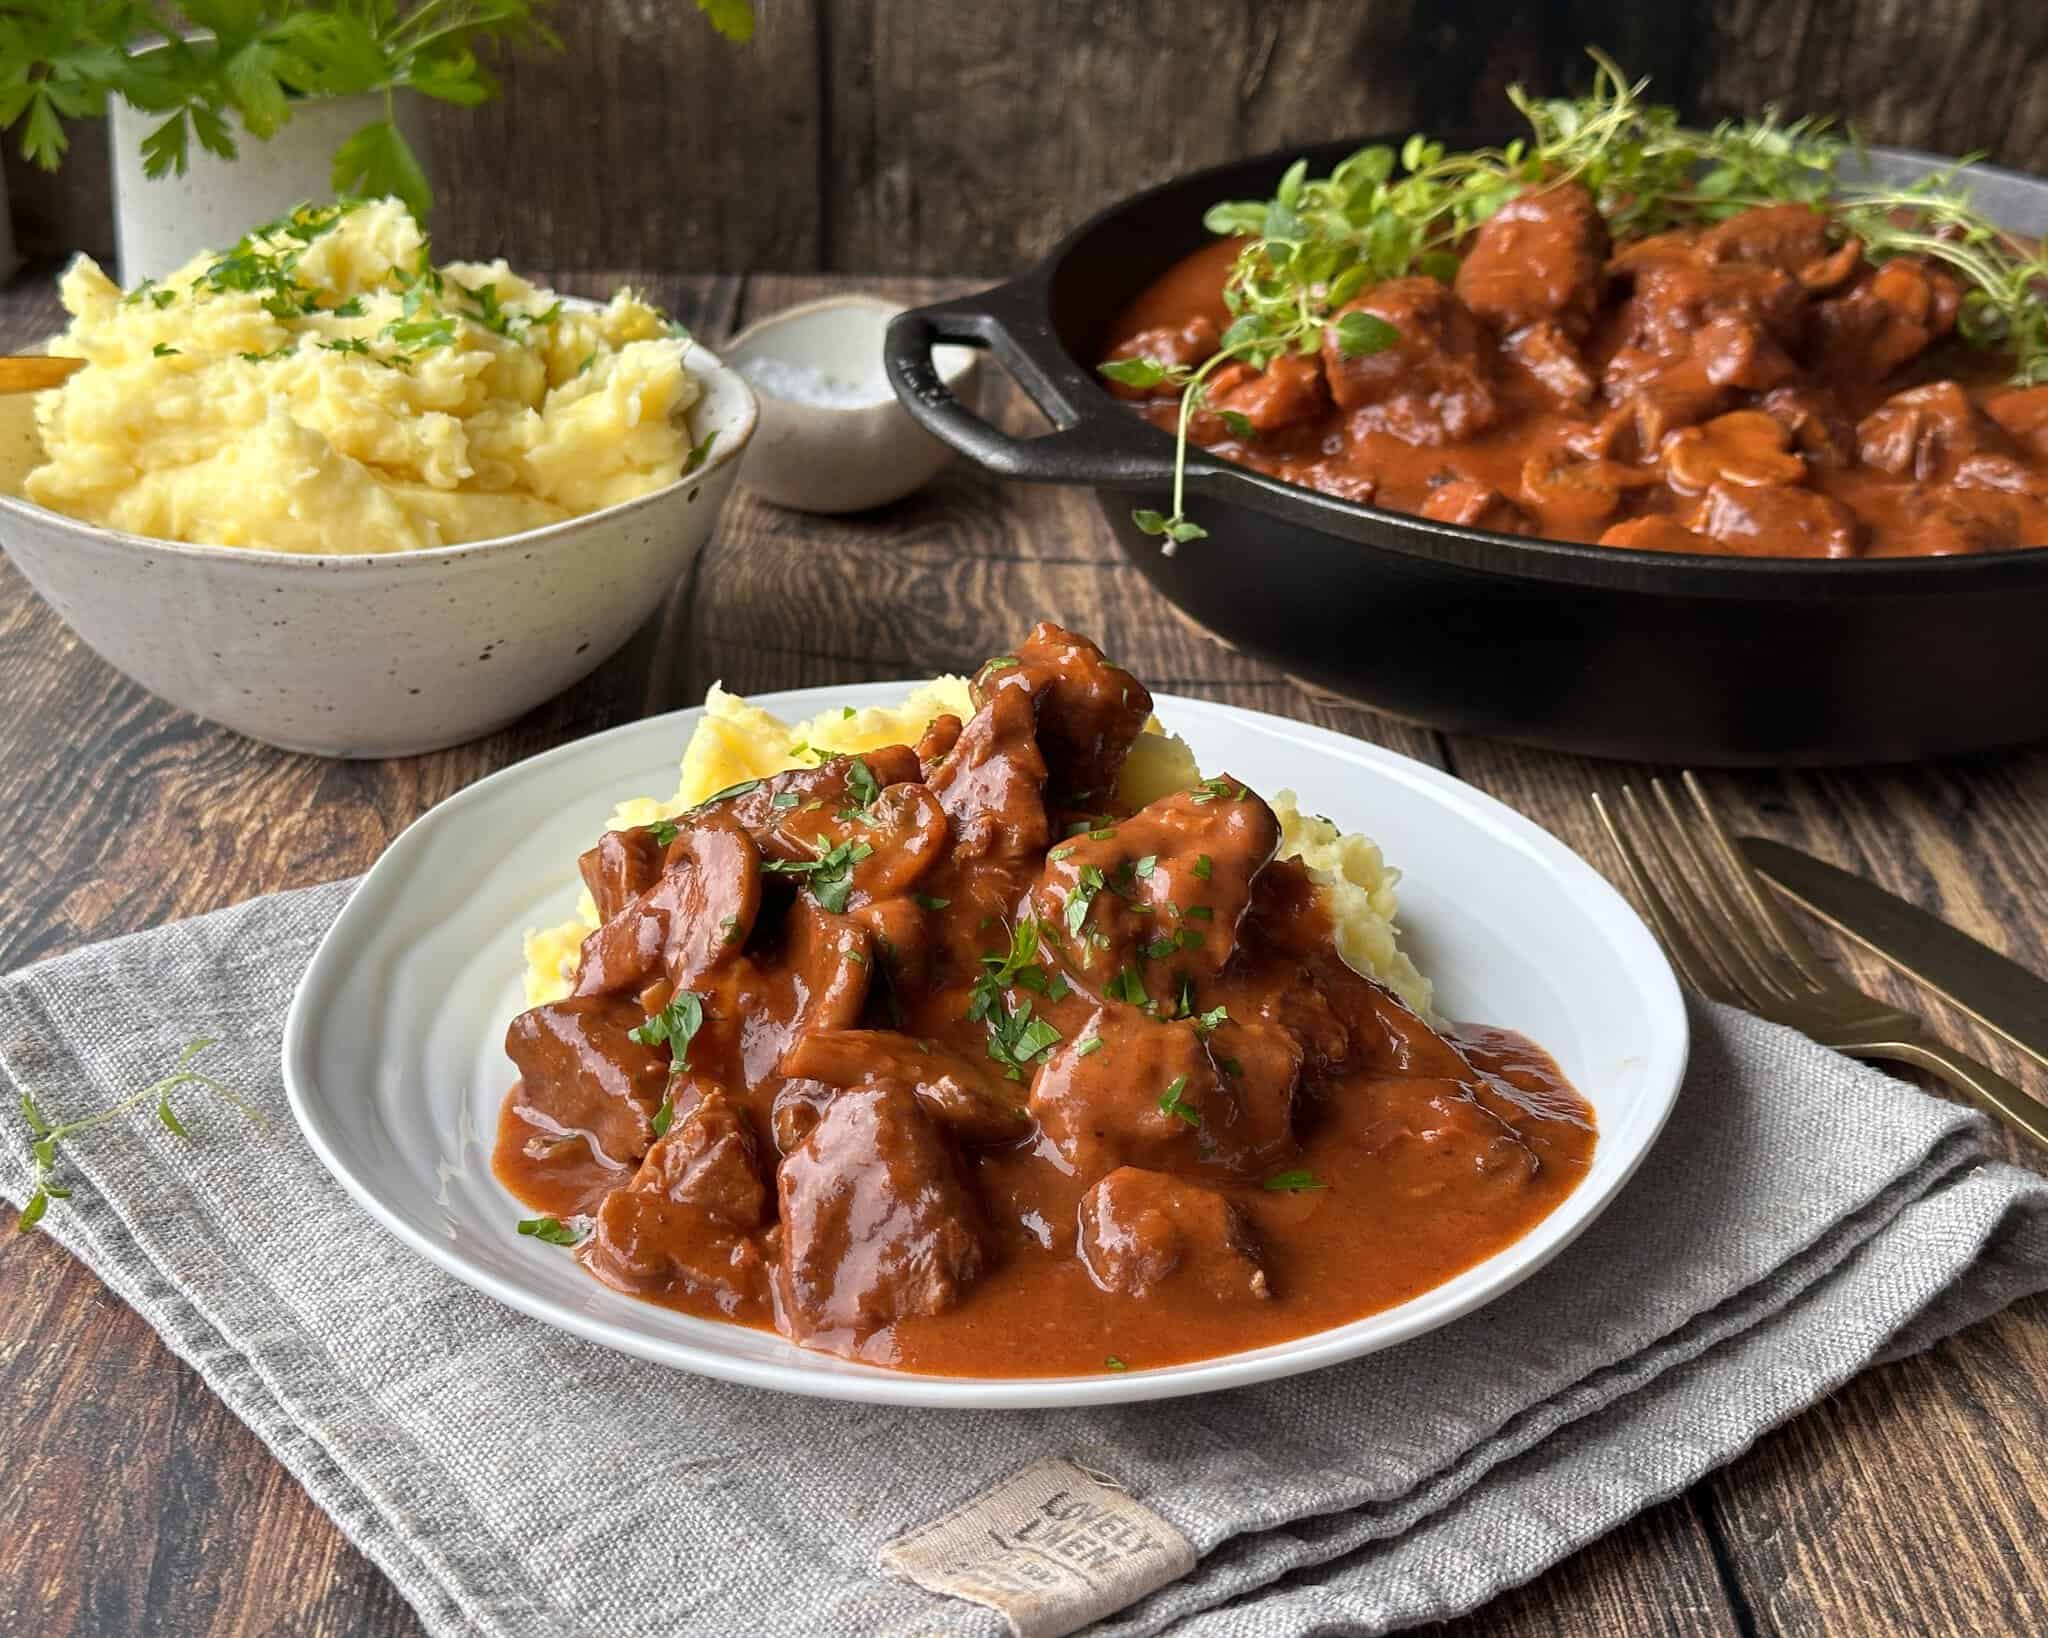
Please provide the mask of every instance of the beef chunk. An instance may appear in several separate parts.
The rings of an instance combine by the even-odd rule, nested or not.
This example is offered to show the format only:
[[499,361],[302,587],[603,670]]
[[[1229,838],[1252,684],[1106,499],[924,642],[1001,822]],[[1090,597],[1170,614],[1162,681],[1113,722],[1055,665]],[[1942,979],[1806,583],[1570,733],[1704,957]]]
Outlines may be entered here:
[[842,1092],[829,1102],[815,1127],[779,1169],[781,1257],[778,1284],[783,1318],[798,1341],[855,1355],[899,1319],[940,1313],[957,1305],[990,1259],[980,1209],[940,1131],[912,1094],[896,1087],[865,1087]]
[[2017,446],[2036,459],[2048,459],[2048,385],[2009,390],[1992,396],[1983,403],[1986,413],[2000,425]]
[[1506,332],[1541,321],[1555,321],[1567,335],[1583,338],[1590,328],[1598,301],[1603,267],[1610,249],[1609,232],[1590,192],[1581,182],[1570,181],[1520,193],[1479,228],[1455,278],[1456,294],[1473,313]]
[[782,1061],[791,1044],[807,1030],[850,1028],[859,1021],[870,989],[876,953],[869,927],[853,917],[826,911],[805,894],[790,905],[778,947],[765,953],[760,964],[748,960],[737,970],[729,1004],[738,1037],[744,1088],[751,1094],[772,1096],[783,1078]]
[[629,1033],[642,1025],[646,1016],[635,1002],[625,997],[579,996],[533,1008],[517,1016],[507,1031],[506,1049],[522,1077],[512,1108],[529,1123],[545,1131],[582,1135],[599,1161],[623,1169],[641,1160],[653,1138],[651,1118],[660,1105],[670,1072],[669,1053],[634,1041]]
[[753,1129],[744,1108],[729,1092],[712,1087],[693,1089],[694,1106],[650,1150],[630,1184],[609,1194],[599,1209],[583,1257],[592,1274],[617,1289],[708,1309],[729,1317],[766,1317],[768,1272],[754,1234],[769,1222],[768,1197]]
[[961,719],[955,715],[947,713],[934,718],[926,727],[915,749],[921,772],[920,777],[928,778],[935,767],[953,748],[960,736],[963,726]]
[[674,992],[694,988],[716,968],[735,957],[752,927],[760,897],[760,855],[748,833],[730,817],[713,810],[686,820],[668,851],[661,878],[625,904],[584,941],[572,990],[580,997],[640,988],[660,976]]
[[928,781],[952,827],[955,855],[967,859],[1019,860],[1042,851],[1050,838],[1044,791],[1048,767],[1038,744],[1036,717],[1028,690],[998,687],[965,726],[952,749],[931,773]]
[[1049,622],[1040,622],[1012,655],[987,663],[973,682],[978,704],[985,705],[998,694],[1021,691],[1029,697],[1035,713],[1037,743],[1059,804],[1078,808],[1112,793],[1131,744],[1151,715],[1151,695],[1132,674],[1110,663],[1094,643]]
[[1516,505],[1491,487],[1474,479],[1454,475],[1431,488],[1420,512],[1422,517],[1496,532],[1521,534],[1530,532],[1530,520]]
[[1079,1253],[1094,1284],[1112,1294],[1143,1300],[1158,1294],[1170,1301],[1204,1300],[1216,1302],[1263,1301],[1272,1296],[1257,1242],[1242,1214],[1221,1196],[1204,1187],[1160,1173],[1125,1166],[1103,1177],[1080,1202]]
[[1709,262],[1757,262],[1794,275],[1830,256],[1826,216],[1808,204],[1790,203],[1746,209],[1703,231],[1698,240],[1700,255]]
[[1111,1005],[1097,1010],[1083,1030],[1057,1047],[1039,1072],[1031,1090],[1030,1109],[1065,1171],[1087,1183],[1124,1164],[1186,1174],[1210,1167],[1245,1177],[1290,1149],[1293,1085],[1260,1088],[1266,1095],[1256,1102],[1240,1094],[1213,1060],[1199,1028],[1192,1021],[1156,1022],[1131,1006]]
[[1722,482],[1712,484],[1688,521],[1690,527],[1718,541],[1737,555],[1827,558],[1854,557],[1859,539],[1859,523],[1848,509],[1830,497],[1797,487],[1754,488]]
[[1584,407],[1591,404],[1600,383],[1569,334],[1557,322],[1538,321],[1515,332],[1506,344],[1508,354],[1559,406]]
[[597,845],[579,857],[578,870],[593,899],[600,923],[611,918],[629,901],[655,884],[661,875],[665,850],[652,826],[607,832]]
[[[1485,330],[1457,295],[1433,278],[1418,276],[1381,282],[1344,309],[1325,333],[1322,356],[1330,391],[1339,408],[1354,412],[1354,426],[1364,430],[1381,430],[1415,445],[1434,445],[1466,439],[1483,431],[1498,419],[1502,410],[1493,380],[1493,354]],[[1397,338],[1380,352],[1354,357],[1345,355],[1341,337],[1341,318],[1352,311],[1368,314],[1392,326]]]
[[1897,393],[1856,425],[1859,455],[1864,463],[1900,477],[1910,477],[1921,482],[1940,481],[1952,475],[1960,459],[1982,452],[2010,454],[2011,444],[2001,425],[1977,407],[1958,383],[1945,379]]
[[1219,973],[1234,951],[1253,880],[1276,855],[1280,837],[1278,821],[1264,800],[1227,774],[1161,799],[1130,815],[1074,837],[1054,850],[1028,895],[1031,912],[1068,955],[1067,965],[1079,985],[1099,998],[1114,985],[1140,984],[1163,1001],[1175,998],[1184,979],[1199,989]]
[[1284,352],[1272,360],[1264,370],[1247,370],[1229,384],[1213,383],[1205,398],[1217,421],[1216,434],[1227,435],[1231,428],[1222,418],[1224,411],[1249,423],[1255,434],[1268,434],[1313,418],[1328,410],[1330,400],[1320,358]]
[[892,1031],[841,1029],[811,1031],[798,1039],[783,1059],[783,1072],[831,1087],[888,1086],[913,1092],[923,1109],[961,1143],[982,1145],[1017,1141],[1030,1131],[1030,1116],[1022,1104],[1023,1090],[940,1045]]
[[[1131,337],[1117,349],[1117,359],[1150,359],[1165,365],[1191,368],[1204,362],[1216,352],[1219,344],[1219,330],[1216,321],[1206,315],[1197,315],[1182,324],[1149,328]],[[1118,396],[1140,401],[1161,389],[1126,387],[1105,377],[1105,384]]]
[[1791,446],[1819,465],[1842,467],[1856,459],[1857,443],[1855,429],[1832,390],[1826,388],[1788,385],[1767,392],[1757,406],[1785,427],[1791,439]]
[[1806,355],[1822,373],[1838,381],[1879,381],[1913,359],[1952,330],[1962,294],[1958,282],[1945,271],[1910,257],[1902,257],[1864,271],[1841,292],[1813,304],[1806,340]]

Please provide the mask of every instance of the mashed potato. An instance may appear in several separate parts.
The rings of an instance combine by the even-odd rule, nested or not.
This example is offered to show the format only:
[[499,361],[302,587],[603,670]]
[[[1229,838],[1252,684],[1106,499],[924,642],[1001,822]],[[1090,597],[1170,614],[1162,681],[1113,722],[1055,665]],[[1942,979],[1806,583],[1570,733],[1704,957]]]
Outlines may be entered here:
[[59,288],[73,323],[51,352],[91,362],[35,406],[46,462],[28,475],[24,493],[38,504],[90,522],[160,539],[306,553],[386,553],[493,538],[560,521],[664,488],[700,459],[685,418],[701,391],[683,365],[686,344],[656,309],[624,290],[601,310],[571,310],[497,263],[432,265],[423,231],[398,200],[303,209],[251,235],[224,256],[202,255],[170,277],[124,294],[88,257],[74,261]]
[[[965,719],[973,714],[966,679],[947,674],[919,688],[899,707],[837,708],[793,726],[713,684],[705,700],[705,712],[684,752],[679,788],[672,799],[632,798],[615,809],[605,829],[622,829],[677,815],[730,786],[819,760],[806,752],[845,755],[916,741],[935,716],[950,713]],[[1427,1018],[1432,1018],[1432,985],[1400,947],[1395,886],[1399,876],[1368,837],[1342,834],[1328,819],[1300,813],[1293,791],[1281,790],[1270,801],[1282,828],[1281,857],[1299,857],[1323,893],[1334,923],[1339,953],[1350,967],[1387,985]],[[1190,748],[1154,720],[1136,740],[1119,780],[1118,801],[1138,807],[1199,782],[1202,774]],[[575,920],[525,935],[527,1003],[529,1007],[567,995],[582,941],[598,925],[594,900],[584,891]]]

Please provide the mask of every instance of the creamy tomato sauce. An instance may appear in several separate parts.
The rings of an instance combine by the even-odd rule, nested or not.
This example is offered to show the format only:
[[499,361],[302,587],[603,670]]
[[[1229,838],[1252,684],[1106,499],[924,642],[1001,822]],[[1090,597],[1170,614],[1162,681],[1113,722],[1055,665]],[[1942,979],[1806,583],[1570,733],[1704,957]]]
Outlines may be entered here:
[[1540,1048],[1500,1029],[1442,1032],[1338,958],[1324,901],[1299,863],[1277,858],[1279,823],[1260,796],[1226,775],[1125,813],[1108,796],[1151,697],[1085,639],[1044,624],[976,677],[972,720],[941,717],[921,742],[778,775],[657,826],[608,834],[582,863],[604,923],[586,940],[571,997],[521,1014],[507,1040],[521,1079],[505,1099],[494,1160],[499,1179],[533,1209],[588,1226],[575,1253],[597,1279],[636,1296],[880,1365],[949,1375],[1073,1374],[1155,1366],[1259,1346],[1345,1323],[1431,1288],[1526,1233],[1581,1182],[1597,1142],[1591,1111]]

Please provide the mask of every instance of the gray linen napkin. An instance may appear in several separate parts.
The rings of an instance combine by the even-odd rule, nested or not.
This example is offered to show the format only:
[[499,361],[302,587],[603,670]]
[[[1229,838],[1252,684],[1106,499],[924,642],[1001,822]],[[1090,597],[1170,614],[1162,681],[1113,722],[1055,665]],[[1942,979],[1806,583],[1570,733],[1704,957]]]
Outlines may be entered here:
[[196,1140],[183,1146],[144,1112],[79,1139],[45,1227],[140,1312],[264,1440],[441,1635],[1005,1632],[1002,1615],[889,1577],[877,1564],[882,1546],[1036,1459],[1062,1455],[1113,1478],[1189,1537],[1201,1558],[1193,1571],[1108,1618],[1102,1632],[1220,1635],[1384,1630],[1465,1612],[1690,1483],[1870,1363],[1921,1347],[2048,1283],[2048,1183],[1984,1156],[1982,1120],[1732,1011],[1698,1008],[1693,1069],[1669,1129],[1621,1198],[1551,1267],[1473,1317],[1397,1349],[1318,1374],[1209,1397],[1063,1413],[938,1413],[799,1400],[695,1378],[598,1349],[503,1308],[417,1259],[355,1209],[296,1135],[274,1069],[289,992],[349,884],[278,896],[78,952],[0,981],[0,1193],[19,1203],[28,1177],[21,1090],[59,1119],[153,1080],[187,1039],[218,1035],[217,1074],[271,1114],[267,1134],[195,1096],[180,1109]]

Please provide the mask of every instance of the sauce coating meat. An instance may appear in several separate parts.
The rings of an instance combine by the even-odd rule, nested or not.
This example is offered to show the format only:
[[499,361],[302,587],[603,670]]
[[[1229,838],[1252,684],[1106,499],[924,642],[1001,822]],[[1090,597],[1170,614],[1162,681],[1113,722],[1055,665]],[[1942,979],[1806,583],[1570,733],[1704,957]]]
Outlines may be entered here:
[[520,1075],[501,1113],[495,1170],[517,1197],[580,1228],[576,1256],[606,1286],[696,1315],[777,1330],[800,1344],[879,1364],[953,1375],[1073,1374],[1170,1363],[1263,1345],[1349,1321],[1434,1286],[1526,1232],[1580,1182],[1596,1142],[1590,1113],[1542,1051],[1504,1032],[1444,1033],[1339,959],[1324,902],[1261,797],[1227,773],[1128,812],[1114,798],[1125,754],[1150,717],[1150,694],[1085,639],[1044,623],[974,678],[972,718],[936,722],[921,742],[774,775],[657,825],[607,834],[580,862],[604,921],[585,941],[571,996],[519,1015],[506,1042]]
[[[1451,282],[1417,274],[1369,285],[1333,317],[1319,356],[1284,355],[1261,374],[1239,359],[1216,367],[1189,436],[1237,463],[1347,499],[1488,530],[1644,550],[1819,558],[1937,555],[2048,545],[2048,387],[2007,387],[2008,359],[1963,345],[1956,333],[1962,290],[1952,273],[1913,255],[1875,264],[1808,204],[1760,205],[1716,223],[1615,244],[1586,187],[1570,180],[1524,190],[1469,236]],[[1221,292],[1242,240],[1222,240],[1169,269],[1113,324],[1103,356],[1195,368],[1213,356],[1230,319]],[[1397,334],[1382,350],[1347,357],[1335,323],[1354,311],[1386,322]],[[1179,387],[1114,388],[1157,425],[1175,429]]]

